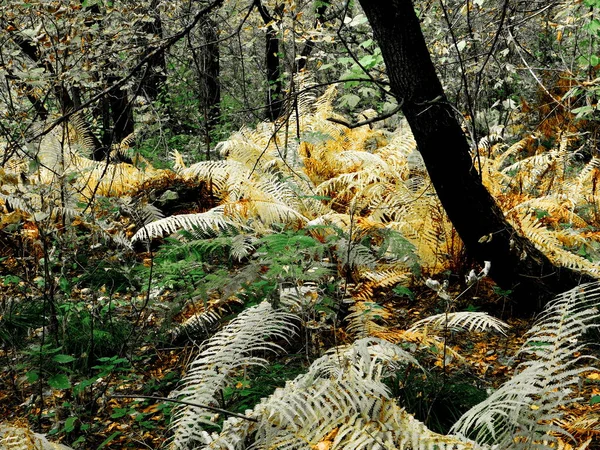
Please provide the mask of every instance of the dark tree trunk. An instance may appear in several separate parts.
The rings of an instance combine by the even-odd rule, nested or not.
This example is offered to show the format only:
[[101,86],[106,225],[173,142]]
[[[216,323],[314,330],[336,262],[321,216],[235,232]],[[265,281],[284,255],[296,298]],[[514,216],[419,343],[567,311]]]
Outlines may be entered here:
[[[51,75],[56,75],[54,68],[49,62],[42,60],[38,51],[37,45],[23,35],[15,34],[11,37],[25,55],[35,62],[38,67],[42,68]],[[57,81],[52,88],[53,93],[61,109],[63,115],[74,109],[75,103],[72,99],[66,86],[61,82]],[[93,132],[81,115],[80,115],[83,134],[86,140],[92,146],[91,150],[94,155],[103,148],[100,141]],[[39,114],[44,114],[44,105],[38,101],[34,105]],[[15,30],[18,27],[14,26]]]
[[373,30],[375,38],[379,44],[387,69],[391,87],[399,102],[403,102],[402,110],[409,123],[434,186],[443,206],[470,254],[480,262],[491,261],[490,277],[502,288],[512,290],[518,303],[516,313],[527,314],[537,311],[556,294],[571,288],[591,278],[569,269],[556,267],[526,239],[518,234],[506,220],[503,213],[482,183],[473,163],[468,143],[453,109],[448,103],[432,62],[411,0],[359,0]]
[[[308,59],[314,48],[315,44],[313,40],[309,39],[305,41],[305,42],[300,54],[300,57],[297,61],[295,71],[300,72],[305,69]],[[325,22],[324,16],[327,9],[331,2],[319,0],[315,2],[315,15],[316,17],[314,26],[317,27]]]
[[[128,136],[134,132],[134,124],[132,107],[128,97],[127,91],[122,89],[118,89],[109,94],[108,97],[111,113],[112,123],[112,128],[110,132],[112,144],[120,143],[122,141]],[[119,77],[111,76],[108,79],[108,85],[112,85],[118,81]]]
[[[166,61],[164,52],[158,52],[148,61],[141,86],[141,90],[151,102],[156,101],[162,89],[166,82]],[[155,37],[159,41],[163,39],[163,31],[162,22],[158,8],[159,4],[159,0],[152,0],[149,7],[148,13],[155,21],[144,23],[143,28],[144,32]]]
[[[255,0],[254,4],[257,8],[267,28],[266,35],[266,61],[267,91],[267,102],[266,115],[269,120],[273,121],[277,119],[281,116],[283,108],[283,100],[282,96],[283,88],[281,76],[281,67],[278,32],[273,25],[274,18],[268,12],[260,0]],[[277,14],[281,11],[274,11]]]
[[203,23],[201,27],[204,43],[201,70],[199,74],[200,78],[201,100],[200,104],[205,125],[204,129],[207,158],[210,156],[211,134],[218,122],[220,114],[220,99],[221,95],[220,84],[220,55],[219,42],[217,30],[217,25],[212,19],[208,18]]

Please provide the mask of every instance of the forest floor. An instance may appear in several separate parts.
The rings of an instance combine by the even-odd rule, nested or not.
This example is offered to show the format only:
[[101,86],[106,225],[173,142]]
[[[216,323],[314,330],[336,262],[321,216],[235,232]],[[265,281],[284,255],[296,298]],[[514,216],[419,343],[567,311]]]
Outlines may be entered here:
[[[25,426],[49,435],[49,439],[78,448],[114,448],[157,449],[168,439],[173,403],[152,399],[135,398],[135,394],[167,398],[177,384],[198,347],[191,342],[155,345],[143,342],[136,346],[124,347],[122,352],[106,356],[83,371],[69,358],[51,370],[37,370],[38,378],[34,376],[35,361],[43,353],[26,346],[19,349],[4,347],[0,352],[0,421]],[[410,370],[389,381],[392,395],[401,396],[410,411],[436,431],[446,431],[462,412],[485,397],[486,393],[502,384],[512,375],[515,364],[514,356],[523,344],[525,332],[533,322],[520,319],[508,319],[511,327],[505,336],[484,333],[460,334],[449,333],[443,349],[446,356],[423,351],[420,360],[428,371]],[[224,409],[242,413],[286,381],[306,369],[308,361],[333,344],[345,341],[344,331],[341,326],[336,333],[313,335],[307,330],[300,334],[290,354],[274,357],[270,367],[240,374],[234,389],[222,393]],[[598,420],[600,403],[592,404],[591,399],[600,397],[600,371],[588,371],[581,375],[578,391],[571,394],[579,398],[563,416],[570,424],[569,430],[580,442],[590,439],[600,448],[600,430],[594,435],[585,421]],[[387,323],[389,330],[403,330],[416,320],[439,312],[439,298],[428,290],[422,290],[413,300],[383,293],[385,306],[397,313],[395,323]],[[138,326],[146,332],[160,325],[152,312],[144,312]],[[136,303],[126,295],[116,293],[113,302],[123,305]],[[171,302],[177,293],[166,291],[154,303]],[[4,286],[0,298],[12,298],[19,293]],[[86,299],[89,293],[75,288],[71,293],[72,298]],[[57,352],[44,354],[40,363],[56,361]],[[132,311],[123,306],[118,313],[130,319]],[[175,319],[181,321],[194,312],[188,309]],[[482,291],[490,290],[490,286],[482,283]],[[29,333],[44,333],[39,327]],[[503,305],[497,304],[498,313],[502,313]],[[216,425],[223,418],[215,416]]]

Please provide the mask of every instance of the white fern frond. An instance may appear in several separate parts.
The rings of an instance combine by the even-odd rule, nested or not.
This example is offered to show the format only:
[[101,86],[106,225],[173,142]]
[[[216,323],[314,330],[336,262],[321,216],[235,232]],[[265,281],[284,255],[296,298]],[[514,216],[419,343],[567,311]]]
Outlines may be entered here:
[[136,232],[132,238],[132,242],[140,240],[147,240],[173,233],[181,229],[190,231],[196,228],[206,231],[222,230],[230,227],[241,228],[241,225],[227,218],[223,212],[223,207],[219,206],[203,213],[189,214],[185,214],[167,217],[147,224]]
[[503,448],[547,448],[548,443],[556,442],[558,435],[568,436],[568,432],[559,425],[565,407],[579,400],[571,393],[579,381],[579,375],[590,369],[581,363],[584,346],[579,340],[587,331],[598,326],[596,322],[600,316],[597,305],[600,300],[600,283],[593,283],[577,287],[560,295],[549,304],[528,334],[520,353],[534,359],[526,361],[518,366],[515,375],[488,398],[465,413],[451,430],[474,438],[479,442],[494,443]]
[[237,418],[227,419],[220,434],[214,434],[205,449],[243,449],[245,440],[251,436],[255,443],[249,448],[303,450],[308,448],[349,449],[393,449],[406,450],[451,448],[456,449],[469,449],[482,448],[472,442],[452,436],[444,436],[433,432],[397,405],[389,396],[388,389],[382,380],[405,363],[417,364],[415,359],[397,346],[382,340],[371,338],[356,341],[352,346],[333,349],[313,363],[307,373],[298,377],[263,401],[247,414],[256,419],[258,423],[243,422]]
[[[191,363],[187,374],[182,381],[182,386],[172,395],[181,400],[202,405],[215,406],[219,404],[218,393],[228,382],[233,372],[238,368],[251,365],[266,365],[267,361],[258,355],[267,351],[277,351],[281,347],[271,341],[274,339],[289,339],[295,328],[294,321],[297,316],[282,311],[274,310],[267,301],[247,309],[222,330],[210,339],[203,345],[197,358]],[[176,408],[172,425],[173,436],[169,447],[176,449],[185,449],[190,444],[207,441],[202,428],[203,424],[212,424],[211,420],[212,413],[206,409],[186,405]]]
[[492,330],[506,335],[506,331],[510,326],[504,322],[484,312],[477,312],[465,311],[463,312],[454,312],[437,314],[418,321],[411,326],[407,331],[409,332],[418,332],[422,330],[429,329],[440,330],[446,328],[480,332]]

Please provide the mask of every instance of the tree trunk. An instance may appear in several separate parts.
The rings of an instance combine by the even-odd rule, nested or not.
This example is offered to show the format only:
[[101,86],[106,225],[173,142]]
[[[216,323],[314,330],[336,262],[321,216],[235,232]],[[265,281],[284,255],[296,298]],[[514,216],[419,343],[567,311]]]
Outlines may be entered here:
[[573,270],[557,267],[527,239],[519,235],[506,220],[502,211],[484,186],[474,166],[468,143],[455,114],[445,95],[432,62],[411,0],[359,0],[372,28],[386,65],[392,91],[402,105],[402,110],[408,121],[434,186],[443,206],[470,254],[480,262],[491,261],[490,277],[502,288],[512,290],[518,305],[515,311],[519,315],[536,312],[555,295],[592,278]]
[[[304,46],[301,52],[300,57],[297,61],[295,71],[300,72],[305,69],[308,61],[308,58],[311,54],[316,43],[310,38],[305,41]],[[330,1],[317,0],[315,3],[315,14],[316,18],[315,20],[314,27],[316,28],[324,23],[324,16],[327,9],[330,5]]]
[[[166,61],[164,52],[157,52],[148,62],[143,77],[141,90],[151,103],[157,100],[161,91],[167,80],[166,71]],[[154,37],[155,40],[161,41],[163,38],[163,31],[162,22],[159,9],[159,0],[152,0],[150,4],[147,12],[154,20],[143,24],[143,31],[149,35]]]
[[204,46],[201,63],[201,70],[199,74],[200,81],[201,97],[200,103],[204,120],[204,128],[206,152],[206,158],[210,160],[211,134],[218,122],[220,114],[220,100],[221,96],[220,83],[220,58],[219,39],[217,31],[217,23],[209,17],[201,24],[201,30]]
[[[112,130],[105,130],[105,132],[109,132],[111,136],[111,144],[116,144],[122,142],[123,140],[134,132],[134,128],[133,109],[126,90],[122,89],[119,89],[114,91],[107,96],[109,101],[112,120]],[[108,83],[109,86],[117,82],[120,77],[114,76],[108,76]]]
[[[268,12],[260,0],[255,0],[254,4],[257,8],[266,26],[266,45],[265,49],[266,55],[267,95],[266,117],[273,122],[281,116],[283,109],[283,100],[282,96],[283,90],[283,86],[281,76],[281,67],[278,32],[273,25],[274,18]],[[275,15],[282,13],[283,3],[275,13]]]

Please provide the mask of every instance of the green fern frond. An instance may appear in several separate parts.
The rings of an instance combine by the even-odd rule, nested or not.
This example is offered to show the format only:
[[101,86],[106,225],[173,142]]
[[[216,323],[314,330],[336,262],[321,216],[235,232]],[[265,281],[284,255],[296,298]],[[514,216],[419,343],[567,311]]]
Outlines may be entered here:
[[351,269],[360,268],[368,268],[372,269],[377,265],[377,260],[371,249],[362,244],[358,243],[352,242],[344,238],[342,238],[337,241],[337,246],[336,253],[341,263]]
[[[246,310],[201,347],[199,355],[191,364],[180,388],[172,396],[191,403],[213,406],[219,405],[218,392],[226,386],[233,371],[240,367],[252,365],[265,365],[268,361],[256,355],[269,351],[279,351],[280,346],[272,342],[272,339],[289,339],[295,328],[293,322],[297,316],[285,312],[274,310],[267,301]],[[175,409],[172,426],[173,436],[170,442],[170,449],[187,449],[190,444],[207,443],[207,434],[201,427],[206,424],[212,425],[211,419],[212,413],[206,409],[184,405]]]

